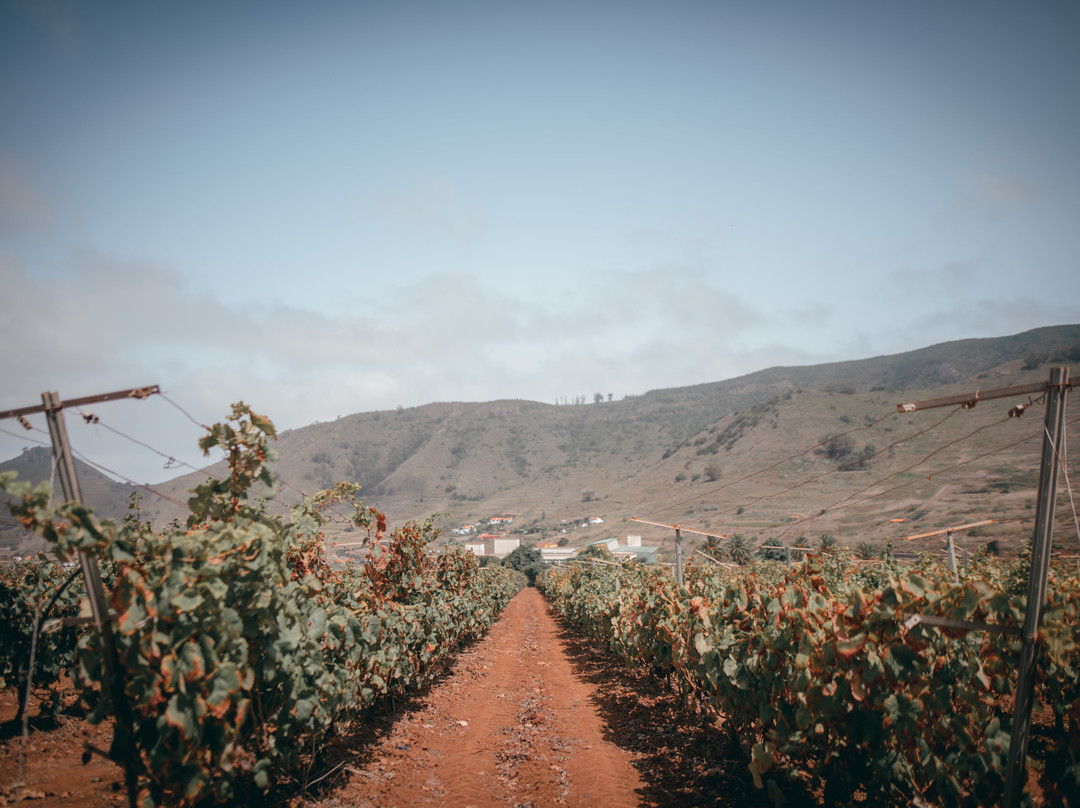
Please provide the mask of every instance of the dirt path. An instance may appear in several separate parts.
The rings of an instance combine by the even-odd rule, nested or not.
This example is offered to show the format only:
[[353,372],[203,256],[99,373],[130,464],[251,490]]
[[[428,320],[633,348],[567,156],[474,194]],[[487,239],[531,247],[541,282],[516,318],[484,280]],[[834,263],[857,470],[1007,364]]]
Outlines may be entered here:
[[642,781],[631,755],[606,738],[606,726],[597,706],[595,687],[575,674],[559,627],[538,591],[527,588],[509,604],[499,621],[484,638],[460,656],[452,675],[428,693],[421,709],[398,720],[363,768],[351,767],[349,780],[327,804],[367,808],[371,806],[531,806],[558,805],[627,807],[641,804]]
[[[270,808],[461,808],[568,806],[749,808],[765,805],[764,794],[751,786],[745,760],[730,755],[730,742],[714,725],[684,713],[678,699],[642,671],[631,670],[557,619],[536,589],[525,589],[508,606],[487,635],[461,651],[434,685],[364,726],[357,735],[339,738],[304,790],[280,787],[270,794]],[[110,728],[88,726],[82,719],[63,717],[52,727],[38,725],[30,736],[22,799],[35,808],[75,805],[104,807],[126,805],[120,768],[95,757],[87,767],[80,764],[84,742],[107,748]],[[11,721],[3,720],[0,735],[0,806],[13,804],[18,738]],[[12,695],[1,694],[0,719],[10,719],[16,704]]]

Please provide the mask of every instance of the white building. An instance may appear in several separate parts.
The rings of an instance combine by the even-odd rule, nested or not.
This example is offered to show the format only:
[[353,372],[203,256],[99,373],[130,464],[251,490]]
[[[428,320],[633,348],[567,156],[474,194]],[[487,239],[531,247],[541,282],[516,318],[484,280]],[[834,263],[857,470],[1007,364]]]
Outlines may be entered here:
[[484,539],[484,555],[493,556],[498,558],[502,558],[508,555],[520,545],[520,539],[507,537],[492,537]]
[[567,546],[540,546],[539,548],[543,561],[549,563],[562,563],[568,560],[574,556],[579,548]]

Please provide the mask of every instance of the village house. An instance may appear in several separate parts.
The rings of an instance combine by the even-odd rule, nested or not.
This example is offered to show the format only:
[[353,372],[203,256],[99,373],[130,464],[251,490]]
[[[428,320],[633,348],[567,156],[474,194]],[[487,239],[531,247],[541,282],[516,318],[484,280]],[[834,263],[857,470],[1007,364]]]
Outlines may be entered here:
[[512,538],[504,534],[483,534],[478,538],[483,539],[484,545],[484,555],[498,558],[502,558],[508,555],[520,545],[520,538]]

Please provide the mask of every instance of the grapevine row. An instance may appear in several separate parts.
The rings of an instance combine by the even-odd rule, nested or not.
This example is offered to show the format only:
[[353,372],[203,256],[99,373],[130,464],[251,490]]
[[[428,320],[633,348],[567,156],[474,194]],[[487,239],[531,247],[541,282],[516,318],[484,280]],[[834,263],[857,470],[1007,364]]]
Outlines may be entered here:
[[[230,477],[208,481],[194,491],[187,525],[157,532],[139,521],[137,512],[119,528],[74,505],[49,508],[47,486],[33,489],[6,476],[0,487],[19,499],[12,512],[23,524],[53,542],[57,556],[66,561],[79,549],[97,554],[109,589],[122,688],[134,712],[134,754],[140,806],[195,804],[241,798],[299,778],[334,738],[365,720],[382,700],[425,684],[460,642],[483,633],[525,581],[502,567],[480,568],[473,556],[457,553],[434,557],[424,549],[437,534],[430,522],[412,523],[389,533],[382,514],[356,500],[357,486],[344,484],[305,500],[286,519],[271,517],[248,493],[270,482],[272,423],[237,404],[228,423],[217,424],[200,444],[205,451],[219,445],[230,458]],[[97,723],[115,712],[96,634],[64,628],[39,648],[34,680],[55,685],[70,671],[90,709],[87,720]],[[12,686],[27,661],[28,627],[58,584],[58,564],[18,566],[0,582],[0,616],[12,642],[0,645],[0,686]],[[321,530],[324,510],[330,504],[352,508],[352,522],[367,532],[371,554],[367,564],[337,569],[327,564]],[[49,618],[77,613],[82,591],[73,589]]]
[[[960,581],[928,560],[904,570],[891,561],[870,572],[849,567],[842,556],[833,559],[814,557],[792,570],[771,562],[740,570],[690,564],[681,588],[665,572],[654,569],[575,566],[546,572],[537,583],[564,616],[631,662],[649,666],[656,675],[669,678],[687,698],[721,719],[747,758],[752,780],[780,806],[793,791],[821,792],[826,804],[850,804],[911,805],[915,797],[937,806],[989,806],[1001,800],[1010,735],[1011,706],[1027,582],[1027,565],[982,556]],[[1050,804],[1080,801],[1080,577],[1057,569],[1052,575],[1039,642],[1039,698],[1052,710],[1053,722],[1040,763],[1041,785]],[[988,624],[994,629],[972,631],[942,628],[911,620],[915,614]]]

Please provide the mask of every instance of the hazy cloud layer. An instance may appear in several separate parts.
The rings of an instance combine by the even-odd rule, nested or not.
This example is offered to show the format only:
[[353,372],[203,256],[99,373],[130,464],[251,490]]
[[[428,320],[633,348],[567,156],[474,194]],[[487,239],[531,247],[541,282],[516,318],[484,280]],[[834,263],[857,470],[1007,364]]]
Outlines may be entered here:
[[[619,398],[657,388],[721,380],[767,367],[868,356],[986,331],[988,321],[999,334],[1022,330],[1034,323],[1080,321],[1077,305],[977,296],[943,310],[923,311],[891,338],[873,325],[872,301],[867,301],[865,328],[831,354],[807,350],[808,338],[829,327],[832,309],[823,303],[787,312],[757,311],[699,272],[674,268],[597,275],[554,306],[550,299],[520,298],[479,287],[474,278],[441,274],[401,289],[359,314],[331,316],[317,310],[238,299],[223,302],[192,286],[169,264],[122,260],[94,250],[74,254],[66,271],[52,276],[31,275],[13,257],[0,255],[0,279],[9,295],[0,338],[8,348],[0,354],[0,373],[7,380],[0,407],[26,406],[62,383],[61,395],[73,397],[146,384],[159,384],[201,422],[221,419],[233,401],[245,400],[286,429],[355,412],[419,405],[433,401],[523,398],[551,403],[597,392]],[[154,446],[196,464],[198,430],[181,418],[178,430]],[[161,409],[130,409],[122,423],[160,436]],[[967,268],[957,265],[921,279],[924,283],[963,287],[972,282]],[[151,481],[166,474],[158,457],[126,473]],[[0,434],[0,456],[15,454],[17,442]]]
[[[58,377],[90,385],[90,379],[168,376],[173,383],[251,397],[250,389],[282,389],[271,397],[288,401],[287,386],[319,390],[303,402],[313,416],[424,403],[440,398],[479,400],[509,395],[545,399],[584,392],[599,384],[620,394],[637,392],[664,367],[663,378],[681,371],[693,378],[730,375],[732,355],[727,345],[764,318],[696,273],[684,271],[617,273],[590,282],[555,308],[550,301],[515,297],[481,289],[472,277],[440,275],[401,289],[360,314],[331,316],[311,309],[236,299],[225,303],[190,285],[168,264],[123,260],[88,250],[73,256],[67,272],[51,276],[33,276],[13,258],[5,257],[0,265],[12,304],[0,327],[7,344],[27,346],[33,361],[27,365],[15,352],[4,353],[4,375],[19,382],[4,395],[9,401]],[[207,378],[216,372],[222,377],[210,385]]]
[[[623,395],[661,386],[715,381],[762,368],[762,362],[793,364],[834,358],[827,353],[807,351],[808,336],[830,326],[831,308],[823,303],[784,313],[756,310],[699,272],[673,268],[597,275],[559,303],[486,290],[467,276],[439,275],[401,289],[359,314],[331,316],[317,310],[239,299],[223,302],[191,286],[168,264],[121,260],[98,251],[75,254],[66,273],[47,277],[31,275],[13,258],[0,256],[0,270],[11,304],[0,324],[0,339],[22,349],[4,351],[5,407],[50,386],[60,377],[80,396],[109,384],[162,382],[219,410],[234,398],[263,399],[261,405],[292,425],[349,412],[416,405],[436,400],[523,397],[544,401],[600,391]],[[1080,319],[1076,304],[996,299],[983,291],[947,311],[928,311],[911,318],[911,327],[926,335],[914,343],[929,343],[939,335],[982,331],[991,319],[1001,334],[1023,329],[1033,322],[1066,322]],[[920,284],[965,289],[973,282],[969,268],[957,265],[918,279]],[[866,311],[868,329],[875,313]]]

